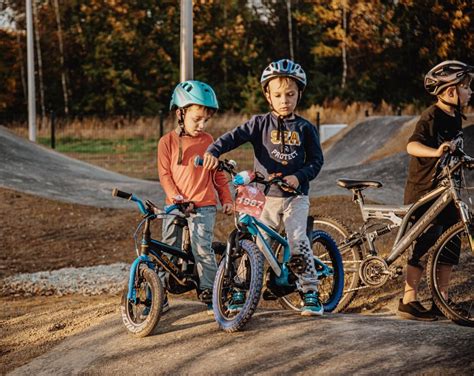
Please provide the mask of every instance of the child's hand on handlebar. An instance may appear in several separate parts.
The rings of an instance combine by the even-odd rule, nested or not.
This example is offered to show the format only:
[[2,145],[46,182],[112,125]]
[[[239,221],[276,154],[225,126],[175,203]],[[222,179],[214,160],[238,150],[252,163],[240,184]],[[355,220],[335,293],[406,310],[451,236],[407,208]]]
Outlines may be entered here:
[[223,213],[227,215],[231,215],[233,211],[233,204],[229,203],[227,203],[222,205],[222,209]]
[[212,170],[217,168],[219,164],[219,160],[211,154],[206,152],[203,157],[203,164],[202,164],[205,169]]
[[448,141],[449,142],[445,142],[440,145],[437,150],[437,156],[440,157],[446,152],[448,151],[453,152],[456,150],[456,146],[454,142]]
[[[283,181],[284,181],[291,187],[295,189],[300,185],[299,182],[298,178],[294,175],[284,176]],[[282,187],[282,189],[286,189],[284,188]]]

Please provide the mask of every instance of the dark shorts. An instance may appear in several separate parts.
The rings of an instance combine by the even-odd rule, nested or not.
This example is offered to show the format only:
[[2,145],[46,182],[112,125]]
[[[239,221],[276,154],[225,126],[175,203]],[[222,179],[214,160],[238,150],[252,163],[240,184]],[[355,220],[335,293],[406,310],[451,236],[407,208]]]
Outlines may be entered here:
[[[447,229],[459,221],[459,213],[453,202],[442,211],[433,224],[428,230],[419,236],[413,248],[411,256],[408,261],[408,265],[420,267],[420,259],[424,256]],[[440,256],[440,262],[449,265],[457,265],[459,262],[460,248],[461,244],[455,244],[448,250],[444,250]],[[428,209],[433,202],[430,202],[417,209],[413,215],[412,223],[416,222]]]

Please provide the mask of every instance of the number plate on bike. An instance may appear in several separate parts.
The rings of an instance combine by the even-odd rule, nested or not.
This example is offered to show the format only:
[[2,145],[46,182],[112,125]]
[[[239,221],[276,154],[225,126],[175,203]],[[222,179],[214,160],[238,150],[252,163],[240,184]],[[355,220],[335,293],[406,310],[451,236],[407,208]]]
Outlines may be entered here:
[[265,196],[263,192],[257,188],[253,186],[245,185],[247,186],[239,186],[237,189],[237,195],[235,205],[235,210],[238,212],[247,214],[257,218],[259,218],[263,210],[264,205],[266,200]]

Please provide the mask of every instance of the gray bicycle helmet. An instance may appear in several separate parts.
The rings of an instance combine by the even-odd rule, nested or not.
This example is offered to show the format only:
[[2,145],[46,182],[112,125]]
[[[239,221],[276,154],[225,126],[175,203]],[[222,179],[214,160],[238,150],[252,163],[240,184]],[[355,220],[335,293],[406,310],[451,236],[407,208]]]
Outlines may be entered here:
[[218,110],[219,107],[216,95],[211,86],[203,82],[193,80],[189,80],[178,84],[174,90],[172,96],[170,103],[170,110],[177,108],[183,108],[193,104],[204,106],[213,109]]
[[304,71],[300,65],[295,63],[291,60],[287,59],[283,59],[270,63],[264,70],[261,76],[260,82],[264,92],[270,80],[276,77],[288,77],[293,78],[296,82],[300,90],[302,91],[305,89],[307,82],[306,75]]
[[445,89],[451,86],[455,86],[464,80],[467,75],[472,75],[474,71],[474,67],[459,61],[453,60],[447,60],[433,67],[426,75],[424,81],[424,88],[432,95],[438,95]]

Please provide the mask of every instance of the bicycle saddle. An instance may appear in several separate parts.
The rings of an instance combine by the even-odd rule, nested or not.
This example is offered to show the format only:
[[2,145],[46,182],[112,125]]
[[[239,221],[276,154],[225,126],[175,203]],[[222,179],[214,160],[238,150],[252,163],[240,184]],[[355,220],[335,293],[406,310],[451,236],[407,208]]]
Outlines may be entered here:
[[349,189],[357,189],[374,188],[378,188],[382,187],[382,183],[378,181],[370,180],[365,180],[343,179],[338,179],[337,181],[337,185],[344,188]]

